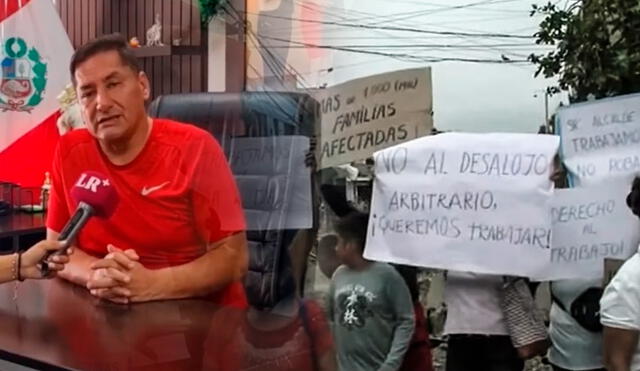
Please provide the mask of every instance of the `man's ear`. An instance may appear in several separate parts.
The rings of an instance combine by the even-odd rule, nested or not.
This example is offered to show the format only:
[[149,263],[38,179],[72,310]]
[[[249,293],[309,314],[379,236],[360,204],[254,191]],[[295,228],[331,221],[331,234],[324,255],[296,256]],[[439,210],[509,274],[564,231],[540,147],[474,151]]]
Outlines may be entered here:
[[144,71],[140,71],[138,75],[139,83],[143,92],[144,100],[146,101],[150,99],[150,82],[145,72]]

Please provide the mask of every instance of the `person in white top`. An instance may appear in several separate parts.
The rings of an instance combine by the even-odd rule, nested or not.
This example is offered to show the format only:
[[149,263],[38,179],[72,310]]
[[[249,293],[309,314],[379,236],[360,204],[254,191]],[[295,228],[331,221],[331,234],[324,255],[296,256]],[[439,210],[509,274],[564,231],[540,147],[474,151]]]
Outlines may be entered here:
[[444,295],[448,313],[445,325],[445,334],[449,334],[446,371],[522,371],[525,363],[519,358],[516,350],[512,344],[501,307],[501,299],[503,282],[502,277],[449,271],[447,275]]
[[[553,299],[550,314],[549,336],[553,345],[549,350],[548,357],[554,371],[604,371],[602,356],[602,332],[584,326],[571,314],[574,305],[578,304],[589,290],[599,287],[603,279],[576,279],[572,280],[562,280],[552,282],[550,288]],[[597,305],[598,297],[592,300]]]
[[[601,322],[604,327],[603,331],[604,353],[604,361],[607,371],[623,371],[640,370],[640,346],[639,342],[640,328],[640,255],[636,252],[622,267],[606,288],[600,303],[601,311]],[[627,198],[627,203],[635,215],[640,217],[640,178],[636,177],[633,183],[631,191]]]

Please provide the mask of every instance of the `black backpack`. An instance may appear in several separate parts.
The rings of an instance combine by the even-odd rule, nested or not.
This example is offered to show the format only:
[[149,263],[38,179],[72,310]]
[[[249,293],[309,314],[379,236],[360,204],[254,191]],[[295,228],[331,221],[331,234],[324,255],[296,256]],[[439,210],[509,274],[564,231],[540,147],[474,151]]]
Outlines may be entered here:
[[586,290],[575,299],[573,301],[568,309],[564,305],[553,293],[551,289],[551,295],[553,300],[558,307],[570,315],[583,328],[591,332],[597,333],[602,332],[603,327],[600,321],[600,300],[603,294],[603,288],[592,287]]

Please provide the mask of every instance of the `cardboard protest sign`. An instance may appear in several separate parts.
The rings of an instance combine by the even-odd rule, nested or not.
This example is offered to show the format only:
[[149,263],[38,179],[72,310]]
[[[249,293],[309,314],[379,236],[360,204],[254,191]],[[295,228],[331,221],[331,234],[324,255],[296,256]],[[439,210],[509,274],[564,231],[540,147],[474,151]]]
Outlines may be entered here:
[[608,258],[625,260],[636,252],[640,241],[640,220],[629,210],[625,200],[631,186],[625,182],[607,183],[608,184],[580,188],[555,190],[551,212],[553,226],[550,263],[536,278],[540,280],[581,279],[603,278],[604,259]]
[[418,139],[375,153],[375,179],[365,255],[368,259],[435,268],[503,275],[528,276],[540,271],[550,260],[551,220],[549,216],[553,186],[550,180],[553,159],[558,150],[559,140],[557,136],[520,134],[478,134],[448,133]]
[[306,153],[309,149],[309,138],[301,136],[271,136],[266,137],[234,138],[228,155],[231,168],[234,174],[242,200],[248,230],[304,229],[312,226],[311,172],[304,162]]
[[370,157],[375,151],[428,134],[432,127],[432,92],[430,67],[391,72],[353,80],[325,89],[319,90],[315,95],[315,99],[320,103],[321,123],[319,130],[320,145],[318,147],[318,158],[319,168],[325,168],[349,163],[353,161]]
[[640,95],[636,94],[571,105],[560,109],[556,116],[556,122],[561,138],[561,155],[575,185],[592,184],[611,177],[618,177],[628,179],[635,173],[640,172]]

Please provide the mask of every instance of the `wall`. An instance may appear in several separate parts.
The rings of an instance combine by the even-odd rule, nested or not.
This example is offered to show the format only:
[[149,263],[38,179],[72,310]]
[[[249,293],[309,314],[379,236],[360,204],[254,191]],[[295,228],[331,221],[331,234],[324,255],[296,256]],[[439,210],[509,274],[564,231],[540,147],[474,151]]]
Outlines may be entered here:
[[165,94],[207,91],[207,32],[201,30],[199,9],[194,1],[184,0],[56,0],[55,4],[74,47],[78,47],[89,40],[101,35],[118,32],[129,38],[136,36],[143,45],[146,40],[146,31],[154,22],[155,14],[159,14],[162,26],[162,42],[170,46],[174,40],[181,39],[180,46],[173,47],[171,56],[162,56],[142,58],[143,66],[151,81],[152,89],[152,97]]

